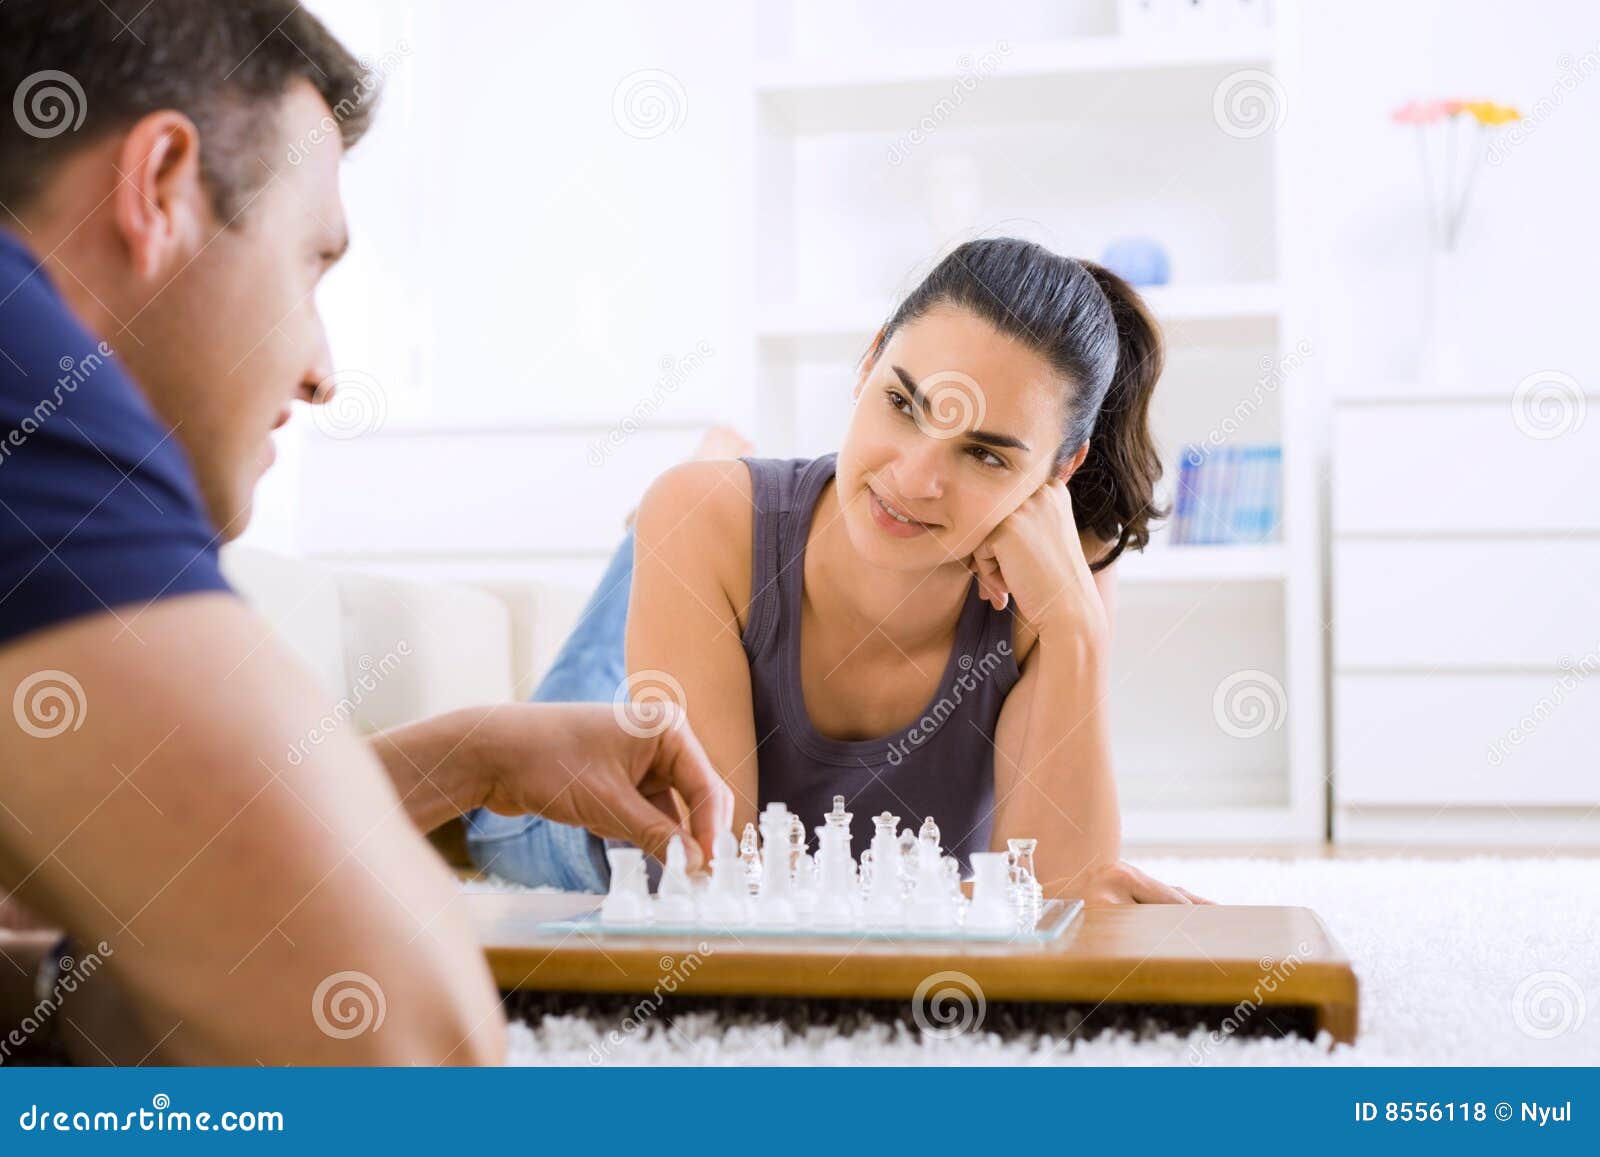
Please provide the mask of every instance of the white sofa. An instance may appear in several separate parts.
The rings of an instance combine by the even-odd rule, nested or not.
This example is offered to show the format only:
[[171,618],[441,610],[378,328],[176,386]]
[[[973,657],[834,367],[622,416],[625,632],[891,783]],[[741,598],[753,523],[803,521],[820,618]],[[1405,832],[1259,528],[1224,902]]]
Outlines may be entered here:
[[589,592],[535,581],[456,585],[411,580],[291,558],[248,547],[230,546],[221,555],[226,577],[316,678],[332,706],[348,700],[354,725],[365,734],[463,706],[526,699],[578,617]]

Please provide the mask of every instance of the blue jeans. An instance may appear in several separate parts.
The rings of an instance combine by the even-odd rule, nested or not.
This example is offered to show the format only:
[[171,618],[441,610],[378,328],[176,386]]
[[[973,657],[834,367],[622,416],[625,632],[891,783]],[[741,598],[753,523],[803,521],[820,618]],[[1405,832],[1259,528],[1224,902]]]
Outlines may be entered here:
[[[584,829],[533,816],[503,816],[481,808],[466,815],[466,844],[476,867],[524,885],[553,887],[575,892],[605,893],[610,888],[604,841]],[[634,554],[634,535],[630,529],[613,557],[572,631],[532,697],[532,702],[610,702],[625,678],[624,640]]]

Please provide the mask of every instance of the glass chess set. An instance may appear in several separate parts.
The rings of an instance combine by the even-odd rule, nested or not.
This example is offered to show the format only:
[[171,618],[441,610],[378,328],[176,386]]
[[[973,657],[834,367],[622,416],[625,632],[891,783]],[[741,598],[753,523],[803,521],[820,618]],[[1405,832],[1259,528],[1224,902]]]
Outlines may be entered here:
[[1043,942],[1060,936],[1082,910],[1082,900],[1045,900],[1034,870],[1035,839],[1009,839],[1007,852],[972,853],[972,893],[969,900],[962,889],[960,863],[940,848],[940,830],[930,815],[916,834],[909,827],[896,834],[899,817],[885,812],[873,818],[874,836],[858,860],[851,854],[851,814],[837,795],[817,835],[816,855],[809,851],[803,821],[782,803],[769,803],[756,824],[747,824],[738,842],[730,831],[717,834],[709,876],[690,876],[682,837],[673,837],[656,894],[648,891],[644,853],[636,848],[609,848],[610,890],[598,909],[576,918],[541,923],[541,932],[612,935],[669,934],[736,937],[845,937],[861,939]]

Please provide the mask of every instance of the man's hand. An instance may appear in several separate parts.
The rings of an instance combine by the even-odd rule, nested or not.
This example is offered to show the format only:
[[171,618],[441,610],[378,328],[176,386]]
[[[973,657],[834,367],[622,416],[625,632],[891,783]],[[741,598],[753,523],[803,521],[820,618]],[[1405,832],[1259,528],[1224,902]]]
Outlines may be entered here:
[[506,815],[537,814],[559,822],[584,827],[597,836],[627,840],[662,860],[672,834],[684,835],[691,869],[709,861],[716,832],[732,828],[733,793],[712,766],[682,712],[671,703],[640,702],[620,704],[509,704],[456,712],[376,736],[373,743],[415,821],[425,829],[460,811],[480,805]]

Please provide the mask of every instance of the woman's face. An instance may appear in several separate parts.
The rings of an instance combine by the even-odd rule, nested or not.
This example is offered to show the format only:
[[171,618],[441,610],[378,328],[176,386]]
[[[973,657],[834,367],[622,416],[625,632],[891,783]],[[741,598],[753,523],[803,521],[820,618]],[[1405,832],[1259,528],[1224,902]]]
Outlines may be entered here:
[[1009,515],[1047,480],[1061,440],[1064,382],[1039,354],[970,313],[942,306],[899,328],[878,352],[857,383],[853,416],[837,460],[836,486],[851,542],[867,562],[893,569],[923,570],[964,559]]

